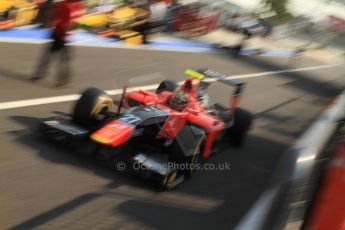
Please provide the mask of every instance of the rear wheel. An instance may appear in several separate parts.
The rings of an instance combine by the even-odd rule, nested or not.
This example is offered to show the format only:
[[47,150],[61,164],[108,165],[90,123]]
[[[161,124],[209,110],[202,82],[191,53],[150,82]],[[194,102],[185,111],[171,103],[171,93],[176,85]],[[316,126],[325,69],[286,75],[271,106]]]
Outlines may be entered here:
[[166,81],[162,81],[156,90],[156,93],[159,93],[165,91],[174,92],[177,88],[178,86],[176,82],[168,80],[164,80]]
[[74,122],[83,126],[89,126],[93,125],[97,121],[97,117],[103,112],[107,111],[111,111],[113,108],[113,101],[110,96],[103,91],[97,88],[89,88],[83,92],[81,98],[77,102],[74,108],[72,117]]
[[253,116],[250,112],[245,110],[241,108],[237,108],[235,111],[234,116],[234,122],[232,127],[228,129],[227,135],[230,139],[231,137],[231,142],[236,146],[241,146],[243,145],[248,132],[252,123],[253,117]]

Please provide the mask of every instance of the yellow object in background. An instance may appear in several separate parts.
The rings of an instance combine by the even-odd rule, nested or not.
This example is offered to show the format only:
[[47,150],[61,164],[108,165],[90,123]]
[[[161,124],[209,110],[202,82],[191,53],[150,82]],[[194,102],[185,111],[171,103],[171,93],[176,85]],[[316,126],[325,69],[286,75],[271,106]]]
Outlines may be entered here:
[[107,25],[108,23],[108,15],[106,14],[93,14],[89,15],[86,15],[81,17],[76,20],[76,24],[77,23],[84,26],[96,28],[99,27],[103,27]]
[[142,36],[142,35],[138,33],[138,34],[132,37],[131,37],[124,39],[124,43],[128,45],[137,45],[142,44],[143,41]]
[[38,10],[36,5],[26,0],[0,0],[0,13],[2,13],[3,14],[10,10],[8,18],[4,20],[13,20],[13,26],[20,26],[24,25],[29,24],[35,19],[38,13]]
[[116,32],[113,34],[118,37],[126,44],[129,45],[135,45],[142,44],[142,35],[139,33],[134,31],[128,30],[124,30]]
[[36,6],[36,5],[26,0],[0,0],[0,13],[3,13],[9,10],[11,9],[9,8],[18,8],[16,9],[32,7],[35,8]]
[[15,26],[20,26],[28,24],[30,24],[36,17],[38,13],[38,11],[36,8],[30,7],[24,7],[26,8],[22,8],[18,9],[18,10],[15,17]]
[[77,23],[83,26],[88,27],[95,28],[109,26],[110,28],[119,29],[125,29],[130,28],[132,24],[136,22],[137,17],[143,17],[148,13],[145,11],[140,9],[127,6],[123,7],[122,7],[114,9],[112,13],[106,14],[107,13],[97,14],[89,14],[81,17],[76,20],[76,24]]
[[135,17],[137,10],[133,8],[126,6],[128,7],[122,7],[118,9],[114,10],[112,16],[111,15],[112,20],[116,20],[120,21]]
[[0,13],[4,13],[12,7],[13,3],[13,1],[9,0],[0,0]]

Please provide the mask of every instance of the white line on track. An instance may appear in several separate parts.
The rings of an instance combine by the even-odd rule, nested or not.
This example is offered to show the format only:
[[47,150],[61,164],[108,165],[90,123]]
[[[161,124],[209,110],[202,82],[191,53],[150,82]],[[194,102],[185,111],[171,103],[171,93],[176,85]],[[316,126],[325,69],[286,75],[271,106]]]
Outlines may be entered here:
[[273,75],[278,74],[288,73],[299,72],[315,70],[322,69],[331,68],[342,65],[338,63],[336,64],[332,64],[316,66],[308,67],[293,69],[289,69],[273,71],[264,72],[258,73],[248,74],[234,75],[229,77],[229,79],[238,79],[251,78],[256,77]]
[[[41,105],[57,103],[73,101],[80,99],[80,95],[76,94],[72,94],[70,95],[58,96],[42,98],[23,100],[14,101],[8,102],[4,102],[0,103],[0,110],[12,109],[25,107]],[[154,89],[158,87],[158,83],[157,85],[151,85],[139,87],[128,88],[128,92],[137,90],[141,89],[142,90],[150,90]],[[122,89],[116,89],[114,90],[109,90],[105,91],[110,95],[118,95],[122,93]]]
[[12,38],[8,37],[10,38],[0,38],[0,42],[9,43],[14,43],[31,44],[44,44],[49,42],[51,40],[47,39],[32,39],[16,38]]
[[[12,109],[25,107],[42,105],[49,104],[65,102],[74,101],[79,99],[80,95],[76,94],[72,94],[70,95],[58,96],[42,98],[23,100],[14,101],[8,102],[4,102],[0,103],[0,110]],[[228,79],[242,79],[266,76],[285,73],[289,73],[307,71],[322,69],[331,68],[341,65],[339,64],[332,64],[330,65],[325,65],[309,67],[293,69],[289,69],[273,71],[264,72],[248,74],[234,75],[228,77]],[[159,85],[148,85],[144,86],[129,88],[128,91],[134,91],[139,89],[144,90],[150,90],[154,89]],[[122,90],[120,89],[113,90],[107,90],[106,92],[110,95],[117,95],[121,94]]]

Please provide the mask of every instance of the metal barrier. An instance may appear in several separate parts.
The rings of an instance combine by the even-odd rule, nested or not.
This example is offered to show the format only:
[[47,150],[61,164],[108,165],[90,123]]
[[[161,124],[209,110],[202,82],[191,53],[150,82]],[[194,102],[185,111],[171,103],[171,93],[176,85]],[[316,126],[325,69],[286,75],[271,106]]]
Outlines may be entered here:
[[283,156],[280,162],[278,163],[276,172],[270,186],[262,195],[237,226],[236,230],[257,229],[299,229],[303,227],[305,216],[312,200],[319,177],[320,164],[319,160],[323,154],[325,148],[335,133],[339,121],[345,117],[345,90],[337,99],[335,102],[322,113],[302,136]]

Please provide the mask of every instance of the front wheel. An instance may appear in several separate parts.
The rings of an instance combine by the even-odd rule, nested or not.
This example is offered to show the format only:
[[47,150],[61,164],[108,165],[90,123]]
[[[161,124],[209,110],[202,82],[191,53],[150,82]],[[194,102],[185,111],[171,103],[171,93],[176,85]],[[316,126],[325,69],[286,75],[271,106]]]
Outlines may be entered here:
[[163,190],[167,190],[171,189],[177,185],[178,184],[182,182],[183,180],[181,182],[177,181],[180,177],[178,176],[178,172],[179,171],[175,170],[173,171],[164,178],[162,186]]
[[198,170],[201,165],[202,161],[202,155],[206,140],[205,133],[201,131],[202,132],[194,133],[192,130],[192,128],[186,127],[181,131],[182,136],[177,138],[173,143],[171,147],[171,152],[169,158],[169,162],[174,162],[176,165],[178,170],[188,177],[192,176]]
[[197,137],[196,142],[197,144],[195,149],[194,152],[193,156],[188,165],[189,167],[187,168],[186,175],[187,176],[191,177],[192,176],[198,171],[203,161],[203,159],[202,155],[205,145],[206,139],[205,135],[204,135]]
[[83,92],[81,97],[77,102],[74,108],[72,117],[74,122],[80,125],[85,126],[90,126],[94,124],[97,120],[97,118],[102,112],[107,111],[111,111],[113,108],[113,101],[110,96],[103,91],[97,88],[89,88]]

